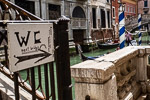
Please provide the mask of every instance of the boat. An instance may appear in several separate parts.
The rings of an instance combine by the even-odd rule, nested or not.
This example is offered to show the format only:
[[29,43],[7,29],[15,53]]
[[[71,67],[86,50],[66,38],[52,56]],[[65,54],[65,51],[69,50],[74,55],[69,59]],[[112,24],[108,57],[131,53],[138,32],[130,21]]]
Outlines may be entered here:
[[120,45],[119,44],[118,40],[113,41],[109,40],[105,43],[103,43],[97,42],[97,45],[99,49],[107,49],[116,48]]
[[101,43],[103,44],[98,43],[97,46],[98,44],[99,49],[106,49],[117,48],[119,45],[119,43],[110,43],[112,44],[108,43]]
[[83,61],[90,60],[95,60],[95,59],[100,57],[103,56],[105,55],[103,55],[98,56],[92,57],[93,56],[87,57],[85,55],[84,56],[82,52],[83,52],[80,45],[78,44],[77,46],[79,55],[81,60]]

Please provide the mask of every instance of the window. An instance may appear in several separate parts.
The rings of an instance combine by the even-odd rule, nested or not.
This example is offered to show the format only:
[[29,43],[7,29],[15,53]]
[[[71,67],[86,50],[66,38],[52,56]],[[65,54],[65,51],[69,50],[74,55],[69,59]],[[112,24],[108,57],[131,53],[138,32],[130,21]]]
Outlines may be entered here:
[[130,7],[128,5],[128,12],[130,12]]
[[135,13],[135,8],[133,8],[133,12]]
[[131,11],[129,12],[133,12],[132,6],[130,9]]
[[125,6],[125,12],[127,12],[127,6]]
[[85,13],[83,9],[79,6],[78,6],[74,8],[73,12],[72,17],[79,18],[85,18]]
[[60,17],[60,13],[61,15],[60,10],[60,5],[56,5],[50,4],[48,5],[49,11],[49,19],[51,20],[55,20]]
[[106,28],[105,16],[105,12],[104,9],[101,9],[101,26],[102,28]]
[[107,16],[108,24],[108,28],[110,28],[110,11],[107,11]]
[[144,2],[144,7],[148,7],[148,1],[146,0]]
[[93,28],[96,28],[96,8],[92,8],[92,12],[93,24]]
[[114,19],[115,16],[115,7],[113,7],[112,10],[112,15]]

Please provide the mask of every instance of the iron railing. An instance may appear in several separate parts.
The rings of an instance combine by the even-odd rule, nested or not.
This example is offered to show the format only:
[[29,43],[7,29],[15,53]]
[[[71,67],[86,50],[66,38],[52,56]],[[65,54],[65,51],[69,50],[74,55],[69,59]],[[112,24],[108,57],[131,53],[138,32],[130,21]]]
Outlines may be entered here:
[[[0,31],[6,31],[4,32],[0,32],[0,40],[4,40],[7,43],[1,46],[3,49],[5,54],[4,55],[5,60],[1,61],[0,62],[0,72],[1,72],[7,76],[12,80],[14,81],[15,92],[15,96],[16,100],[19,100],[19,86],[20,86],[28,92],[32,94],[32,99],[35,100],[35,99],[50,100],[48,99],[56,100],[56,88],[58,85],[58,92],[57,90],[59,100],[70,100],[72,99],[71,84],[70,65],[69,58],[69,53],[68,34],[67,30],[68,28],[68,24],[67,24],[69,20],[62,18],[56,21],[45,21],[38,17],[30,13],[16,5],[6,0],[0,0],[0,20],[1,18],[0,25]],[[7,23],[53,23],[54,27],[54,35],[55,41],[54,39],[55,53],[55,57],[56,67],[55,69],[54,62],[50,62],[43,65],[40,65],[36,67],[32,67],[32,68],[17,72],[13,73],[9,71],[9,65],[7,41]],[[26,78],[25,76],[23,80],[21,73],[25,72],[24,73],[26,73]],[[57,75],[53,73],[57,71]],[[0,46],[1,44],[4,41],[1,41]],[[23,19],[24,21],[19,21]],[[58,81],[56,84],[56,80]],[[26,22],[25,20],[29,20],[27,21]],[[59,22],[58,23],[58,24],[55,23]],[[35,20],[37,21],[32,21]],[[62,33],[64,34],[59,34]],[[37,76],[36,78],[34,77]]]

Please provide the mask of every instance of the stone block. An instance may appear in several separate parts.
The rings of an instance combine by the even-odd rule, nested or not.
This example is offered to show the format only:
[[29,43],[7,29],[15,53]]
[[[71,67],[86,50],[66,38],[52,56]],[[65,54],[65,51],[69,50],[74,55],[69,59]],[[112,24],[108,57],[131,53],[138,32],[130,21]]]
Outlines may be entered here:
[[131,90],[131,92],[133,95],[133,100],[137,100],[137,99],[141,94],[141,85],[137,83],[136,83]]
[[116,78],[114,74],[108,81],[102,84],[86,83],[75,83],[75,99],[78,100],[86,100],[84,99],[88,96],[90,99],[91,100],[118,100],[117,97],[117,91]]
[[137,100],[145,100],[147,96],[147,94],[143,94],[139,96]]
[[145,52],[146,54],[150,54],[150,46],[142,46],[145,48]]
[[88,60],[88,61],[83,62],[79,64],[77,64],[73,66],[71,66],[71,75],[75,80],[75,82],[81,82],[96,83],[103,83],[110,79],[112,75],[113,74],[115,69],[114,64],[113,64],[110,62],[97,62],[92,60]]
[[148,83],[146,87],[147,87],[147,93],[150,93],[150,83]]
[[141,86],[139,84],[135,84],[133,88],[132,86],[132,89],[128,92],[127,92],[125,96],[121,99],[119,100],[137,100],[137,99],[141,93]]
[[[107,55],[96,59],[92,61],[93,60],[86,61],[71,67],[71,74],[72,76],[75,80],[75,90],[76,100],[85,100],[85,98],[90,98],[90,100],[136,100],[139,96],[141,93],[141,85],[140,85],[135,81],[141,81],[139,82],[146,81],[147,79],[147,55],[149,48],[145,47],[137,46],[130,46]],[[109,90],[113,90],[113,92],[118,96],[111,96],[111,91]],[[115,81],[111,79],[114,75],[116,77]],[[116,98],[111,98],[111,97],[115,97]],[[109,83],[111,80],[111,84]]]
[[146,52],[146,49],[144,48],[140,48],[142,49],[138,49],[139,54],[137,55],[140,57],[144,56]]
[[126,91],[123,89],[119,91],[118,92],[119,99],[124,99],[122,98],[126,95]]
[[143,94],[147,93],[147,86],[145,82],[141,82],[142,92]]
[[139,81],[146,81],[147,79],[147,56],[145,56],[137,58],[137,67],[136,68],[137,72],[136,75],[137,73],[136,77],[137,75],[136,80]]
[[125,97],[125,98],[119,100],[135,100],[133,99],[133,95],[130,91]]

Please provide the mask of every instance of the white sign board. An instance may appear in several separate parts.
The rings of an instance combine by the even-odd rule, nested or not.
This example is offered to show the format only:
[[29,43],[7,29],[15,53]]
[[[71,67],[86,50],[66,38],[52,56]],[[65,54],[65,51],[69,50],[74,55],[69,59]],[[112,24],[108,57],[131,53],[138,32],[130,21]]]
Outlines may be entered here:
[[53,35],[53,24],[51,23],[8,23],[8,41],[9,59],[9,67],[12,72],[14,72],[32,67],[46,63],[53,61],[54,61],[54,54]]

